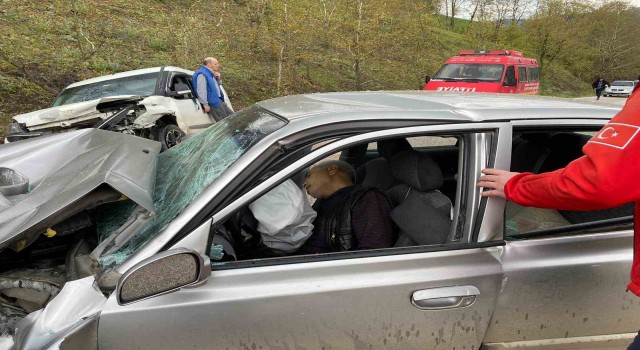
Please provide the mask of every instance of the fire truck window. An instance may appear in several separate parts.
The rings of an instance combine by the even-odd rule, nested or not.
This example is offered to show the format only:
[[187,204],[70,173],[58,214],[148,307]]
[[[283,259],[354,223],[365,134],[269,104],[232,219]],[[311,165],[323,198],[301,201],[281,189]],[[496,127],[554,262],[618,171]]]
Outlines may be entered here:
[[515,70],[514,66],[509,66],[506,73],[504,82],[503,86],[515,86],[517,85],[517,81],[515,75]]
[[526,67],[518,67],[518,73],[519,81],[522,82],[526,82],[528,81],[527,76],[527,72]]
[[539,80],[539,69],[536,67],[528,67],[527,69],[528,71],[529,81],[534,82],[540,81]]

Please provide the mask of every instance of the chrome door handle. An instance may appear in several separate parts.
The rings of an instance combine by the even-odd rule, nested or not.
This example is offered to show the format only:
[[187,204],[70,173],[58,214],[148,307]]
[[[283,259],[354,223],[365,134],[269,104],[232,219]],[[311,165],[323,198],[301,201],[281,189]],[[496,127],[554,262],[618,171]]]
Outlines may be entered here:
[[480,295],[480,291],[475,286],[455,286],[453,287],[446,287],[427,289],[414,292],[411,298],[411,303],[417,308],[425,310],[433,310],[468,307],[473,304],[477,296]]

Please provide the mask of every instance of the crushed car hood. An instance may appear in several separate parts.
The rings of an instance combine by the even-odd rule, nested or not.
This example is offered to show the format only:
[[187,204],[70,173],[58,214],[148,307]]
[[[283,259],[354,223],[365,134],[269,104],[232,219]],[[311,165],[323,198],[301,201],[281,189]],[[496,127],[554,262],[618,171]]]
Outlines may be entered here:
[[[160,143],[129,135],[94,129],[81,130],[7,144],[0,146],[0,249],[10,245],[16,251],[29,244],[52,224],[62,221],[71,215],[105,201],[111,201],[128,198],[150,211],[154,211],[152,199],[157,158],[160,150]],[[101,192],[109,195],[100,197]]]
[[60,122],[93,114],[100,113],[95,106],[109,102],[118,101],[134,101],[142,99],[140,96],[114,96],[104,98],[81,102],[52,107],[31,112],[14,116],[12,119],[19,123],[25,124],[27,128],[34,126],[56,122]]

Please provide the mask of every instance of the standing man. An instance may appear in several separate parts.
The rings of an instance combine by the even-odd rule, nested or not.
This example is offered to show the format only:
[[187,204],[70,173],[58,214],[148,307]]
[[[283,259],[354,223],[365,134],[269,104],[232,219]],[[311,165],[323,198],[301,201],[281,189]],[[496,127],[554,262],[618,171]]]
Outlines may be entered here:
[[[626,289],[640,297],[640,183],[638,179],[640,175],[640,89],[636,89],[628,99],[623,109],[590,140],[583,148],[584,156],[575,160],[562,169],[542,174],[517,173],[496,169],[484,169],[477,186],[489,189],[481,195],[492,197],[503,197],[520,205],[563,210],[594,210],[614,207],[631,202],[635,202],[634,243],[634,257],[631,272],[631,280]],[[628,349],[633,350],[640,350],[640,332]]]
[[592,87],[596,92],[597,100],[599,100],[605,88],[609,86],[609,83],[601,77],[599,77],[592,83]]
[[219,121],[223,119],[232,113],[230,109],[224,101],[224,96],[220,87],[220,82],[219,64],[217,59],[213,57],[206,57],[203,62],[203,66],[198,69],[194,74],[192,79],[198,100],[203,105],[204,111],[208,113],[214,120]]

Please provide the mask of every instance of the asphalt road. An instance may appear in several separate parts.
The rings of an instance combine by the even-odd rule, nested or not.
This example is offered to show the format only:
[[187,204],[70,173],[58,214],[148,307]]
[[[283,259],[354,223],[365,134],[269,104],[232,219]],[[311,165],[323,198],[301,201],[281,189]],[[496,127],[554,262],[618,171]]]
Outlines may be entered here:
[[593,96],[577,98],[574,100],[587,101],[595,103],[610,105],[623,106],[627,99],[626,97],[601,97],[600,100],[596,100],[596,96],[595,95]]

